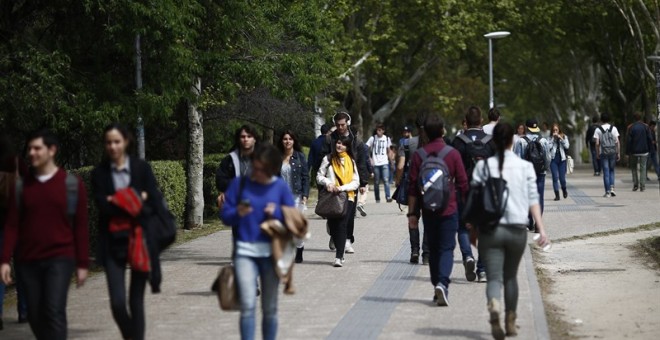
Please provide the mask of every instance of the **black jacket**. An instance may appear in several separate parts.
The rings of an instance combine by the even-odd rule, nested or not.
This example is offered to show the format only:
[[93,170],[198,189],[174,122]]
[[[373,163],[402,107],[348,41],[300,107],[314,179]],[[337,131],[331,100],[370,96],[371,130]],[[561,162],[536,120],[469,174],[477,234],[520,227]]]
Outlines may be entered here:
[[[349,136],[352,142],[352,152],[355,158],[356,165],[357,165],[360,184],[359,185],[360,187],[364,187],[368,184],[368,180],[370,176],[367,165],[367,158],[362,150],[362,146],[363,142],[359,139],[351,132]],[[332,149],[339,137],[339,133],[335,131],[326,138],[326,139],[322,149],[321,158],[322,158],[331,153]]]
[[219,192],[222,193],[226,191],[229,185],[234,178],[239,177],[240,165],[240,158],[238,150],[233,150],[223,158],[221,162],[219,167],[216,172],[216,186]]
[[[128,250],[128,238],[114,238],[109,231],[109,223],[111,218],[115,216],[126,216],[125,212],[107,201],[107,197],[115,194],[110,162],[104,161],[92,171],[91,178],[93,196],[99,211],[97,258],[97,263],[104,266],[110,257],[116,259],[125,260]],[[157,199],[163,196],[158,192],[156,180],[150,165],[146,162],[136,157],[130,157],[130,170],[131,178],[129,186],[139,193],[146,192],[149,198],[144,202],[142,211],[137,220],[145,231],[147,243],[149,250],[151,266],[150,282],[153,292],[160,292],[161,272],[159,258],[153,231],[149,231],[149,219],[156,210]]]
[[641,154],[647,153],[653,150],[652,138],[651,134],[650,129],[647,125],[639,121],[632,124],[629,129],[628,132],[626,150],[626,154],[630,155]]

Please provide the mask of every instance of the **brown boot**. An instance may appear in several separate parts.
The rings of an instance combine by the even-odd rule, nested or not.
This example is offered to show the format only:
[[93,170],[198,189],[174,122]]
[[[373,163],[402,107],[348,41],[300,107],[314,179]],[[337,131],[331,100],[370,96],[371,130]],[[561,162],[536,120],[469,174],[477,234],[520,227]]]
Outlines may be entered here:
[[507,311],[505,317],[506,318],[505,322],[506,336],[516,336],[517,334],[516,319],[516,312],[514,311]]
[[488,309],[490,317],[491,331],[493,338],[497,340],[501,340],[505,339],[505,334],[499,322],[500,316],[500,308],[498,300],[494,299],[490,299],[488,303]]

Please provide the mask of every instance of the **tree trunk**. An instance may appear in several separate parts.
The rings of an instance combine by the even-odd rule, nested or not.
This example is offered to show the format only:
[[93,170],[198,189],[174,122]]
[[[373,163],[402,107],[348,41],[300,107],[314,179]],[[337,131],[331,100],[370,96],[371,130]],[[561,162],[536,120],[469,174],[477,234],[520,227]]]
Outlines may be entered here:
[[[189,133],[188,140],[187,184],[186,214],[185,229],[191,229],[203,226],[204,199],[203,190],[203,149],[204,141],[202,123],[202,113],[198,111],[196,101],[190,101],[188,107],[188,129]],[[195,96],[199,97],[201,93],[201,80],[198,76],[193,83],[192,90]]]

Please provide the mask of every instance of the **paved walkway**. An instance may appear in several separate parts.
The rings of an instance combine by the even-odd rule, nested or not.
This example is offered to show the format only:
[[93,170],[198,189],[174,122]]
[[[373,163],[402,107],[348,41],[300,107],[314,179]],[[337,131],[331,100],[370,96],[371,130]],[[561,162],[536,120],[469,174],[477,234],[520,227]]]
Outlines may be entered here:
[[[450,290],[450,307],[437,307],[432,303],[433,289],[429,281],[428,266],[408,264],[409,246],[405,215],[392,203],[375,204],[371,196],[367,217],[356,219],[356,254],[346,254],[346,265],[342,268],[330,267],[335,253],[328,251],[324,220],[310,216],[312,238],[306,243],[305,262],[295,267],[296,294],[292,296],[281,295],[279,306],[279,339],[423,339],[441,336],[448,339],[491,339],[486,310],[485,284],[466,281],[459,251],[455,253],[455,263]],[[168,250],[163,259],[164,282],[161,295],[147,294],[147,339],[238,339],[238,312],[220,312],[215,296],[209,292],[209,287],[220,266],[229,262],[230,248],[230,232],[220,232]],[[618,198],[601,198],[602,179],[591,177],[586,169],[570,176],[569,199],[558,202],[552,202],[551,180],[546,181],[546,219],[552,237],[563,237],[601,230],[622,228],[658,221],[658,181],[648,184],[646,193],[625,192],[625,181],[617,181]],[[120,334],[111,317],[104,275],[97,275],[89,280],[84,288],[71,290],[68,307],[70,339],[120,339]],[[548,339],[547,324],[531,258],[528,249],[519,270],[520,296],[518,310],[519,339]],[[32,339],[28,326],[15,324],[16,316],[14,310],[5,310],[5,331],[0,331],[1,339]],[[620,173],[619,178],[629,178],[629,173]]]

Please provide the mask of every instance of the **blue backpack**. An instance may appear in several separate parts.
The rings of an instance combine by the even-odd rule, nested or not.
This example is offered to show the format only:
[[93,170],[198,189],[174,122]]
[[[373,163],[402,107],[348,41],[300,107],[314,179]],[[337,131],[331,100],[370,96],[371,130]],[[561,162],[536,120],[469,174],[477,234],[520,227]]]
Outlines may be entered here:
[[453,189],[453,182],[447,165],[444,160],[445,157],[453,148],[447,145],[438,153],[433,152],[429,154],[422,147],[416,151],[420,156],[422,161],[418,178],[418,185],[420,192],[423,196],[423,202],[422,207],[427,210],[434,211],[442,211],[447,207],[451,193]]

